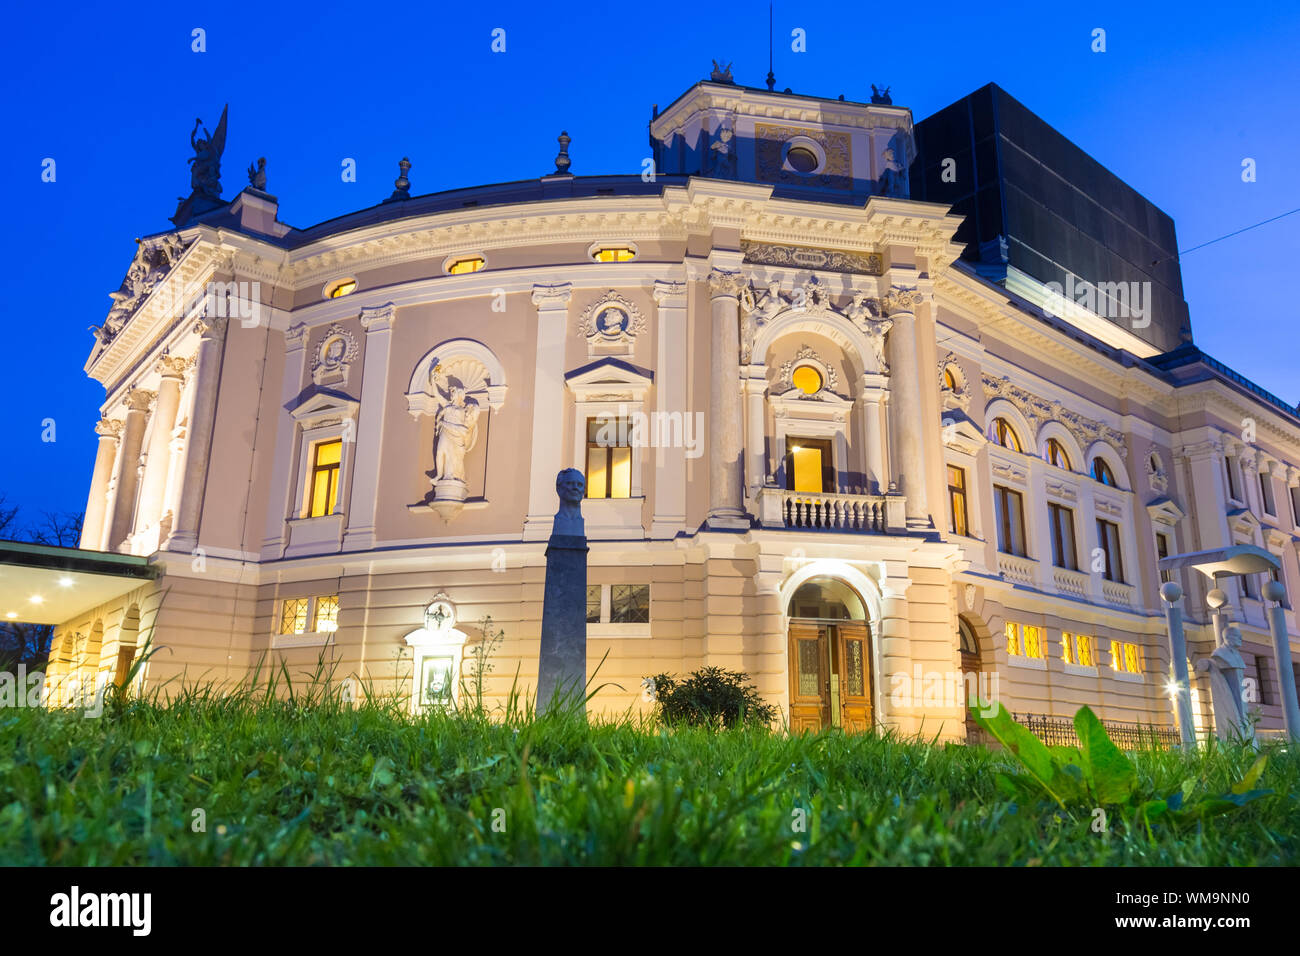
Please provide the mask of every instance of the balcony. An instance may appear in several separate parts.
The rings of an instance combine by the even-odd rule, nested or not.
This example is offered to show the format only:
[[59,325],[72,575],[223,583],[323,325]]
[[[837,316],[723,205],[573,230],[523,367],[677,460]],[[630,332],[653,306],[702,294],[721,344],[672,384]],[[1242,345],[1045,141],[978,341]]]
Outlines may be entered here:
[[1103,599],[1109,604],[1121,607],[1133,607],[1136,590],[1134,586],[1122,582],[1103,580],[1102,585]]
[[1053,567],[1053,582],[1058,593],[1084,599],[1088,596],[1090,576],[1085,573],[1061,567]]
[[757,498],[758,515],[763,527],[854,533],[899,534],[906,532],[905,497],[897,494],[883,495],[823,494],[789,491],[768,487],[760,489]]
[[1006,580],[1013,583],[1030,587],[1037,587],[1039,562],[1031,558],[1013,555],[1005,552],[997,552],[997,566],[999,574]]

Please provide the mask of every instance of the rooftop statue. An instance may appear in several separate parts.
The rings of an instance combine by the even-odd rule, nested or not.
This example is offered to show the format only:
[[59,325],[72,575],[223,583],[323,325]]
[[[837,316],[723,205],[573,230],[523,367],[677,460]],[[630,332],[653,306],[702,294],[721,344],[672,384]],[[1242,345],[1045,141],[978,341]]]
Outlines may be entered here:
[[248,176],[249,182],[252,188],[260,192],[265,192],[267,182],[266,165],[266,159],[263,157],[257,160],[256,164],[250,163],[248,170]]
[[[201,118],[196,119],[195,127],[190,136],[191,145],[196,155],[188,160],[191,165],[191,180],[192,194],[220,201],[222,189],[220,181],[220,161],[224,150],[227,127],[227,106],[223,111],[215,134],[210,133],[202,124]],[[204,138],[196,138],[199,128],[203,128]]]

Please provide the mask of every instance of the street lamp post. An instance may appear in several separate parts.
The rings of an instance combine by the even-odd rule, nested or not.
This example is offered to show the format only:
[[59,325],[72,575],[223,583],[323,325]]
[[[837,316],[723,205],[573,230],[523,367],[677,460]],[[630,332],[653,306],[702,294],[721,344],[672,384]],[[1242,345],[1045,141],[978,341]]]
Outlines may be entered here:
[[1182,588],[1174,581],[1163,584],[1159,592],[1166,605],[1166,616],[1171,658],[1171,666],[1174,685],[1172,691],[1180,736],[1184,749],[1191,750],[1196,746],[1190,698],[1190,680],[1188,671],[1186,647],[1183,630],[1181,610],[1177,603],[1183,596]]
[[1263,593],[1267,600],[1275,602],[1269,611],[1270,627],[1282,701],[1284,727],[1291,742],[1300,742],[1300,704],[1297,700],[1297,694],[1283,607],[1282,603],[1286,596],[1285,586],[1279,581],[1270,581],[1264,586]]

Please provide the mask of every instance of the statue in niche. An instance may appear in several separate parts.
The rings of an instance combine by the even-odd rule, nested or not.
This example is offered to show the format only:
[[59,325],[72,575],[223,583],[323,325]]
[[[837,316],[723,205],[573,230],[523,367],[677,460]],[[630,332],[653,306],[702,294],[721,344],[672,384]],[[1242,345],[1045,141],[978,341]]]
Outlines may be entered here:
[[879,183],[881,195],[889,197],[907,198],[908,194],[907,174],[901,162],[897,160],[893,148],[888,148],[884,151],[882,159],[884,167],[880,175]]
[[441,371],[441,366],[435,366],[432,375],[438,409],[435,415],[435,468],[436,482],[455,481],[463,484],[465,480],[465,456],[474,447],[477,437],[477,421],[480,411],[478,403],[467,399],[465,388],[459,382],[451,383]]
[[1239,628],[1235,624],[1226,626],[1224,633],[1224,644],[1220,646],[1208,657],[1197,661],[1196,670],[1209,675],[1216,734],[1223,741],[1236,739],[1251,740],[1253,736],[1246,714],[1243,692],[1244,661],[1240,653],[1242,638]]
[[717,137],[710,145],[710,171],[712,175],[721,178],[735,178],[736,172],[736,161],[734,137],[734,131],[730,126],[722,125],[718,130]]
[[864,321],[863,328],[874,356],[879,374],[886,375],[890,373],[885,353],[885,338],[892,328],[893,320],[887,317],[882,318],[869,318]]

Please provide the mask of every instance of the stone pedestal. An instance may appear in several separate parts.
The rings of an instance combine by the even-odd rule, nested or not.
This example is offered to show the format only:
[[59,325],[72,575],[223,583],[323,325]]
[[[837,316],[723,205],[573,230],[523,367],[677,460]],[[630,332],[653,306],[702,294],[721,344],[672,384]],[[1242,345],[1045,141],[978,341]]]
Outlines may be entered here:
[[434,492],[434,498],[431,506],[445,521],[449,521],[460,513],[468,496],[468,487],[465,481],[454,478],[437,479],[433,482]]
[[580,701],[585,695],[587,675],[586,601],[588,545],[585,535],[552,534],[546,552],[546,571],[539,665],[537,712],[541,716],[557,693]]

